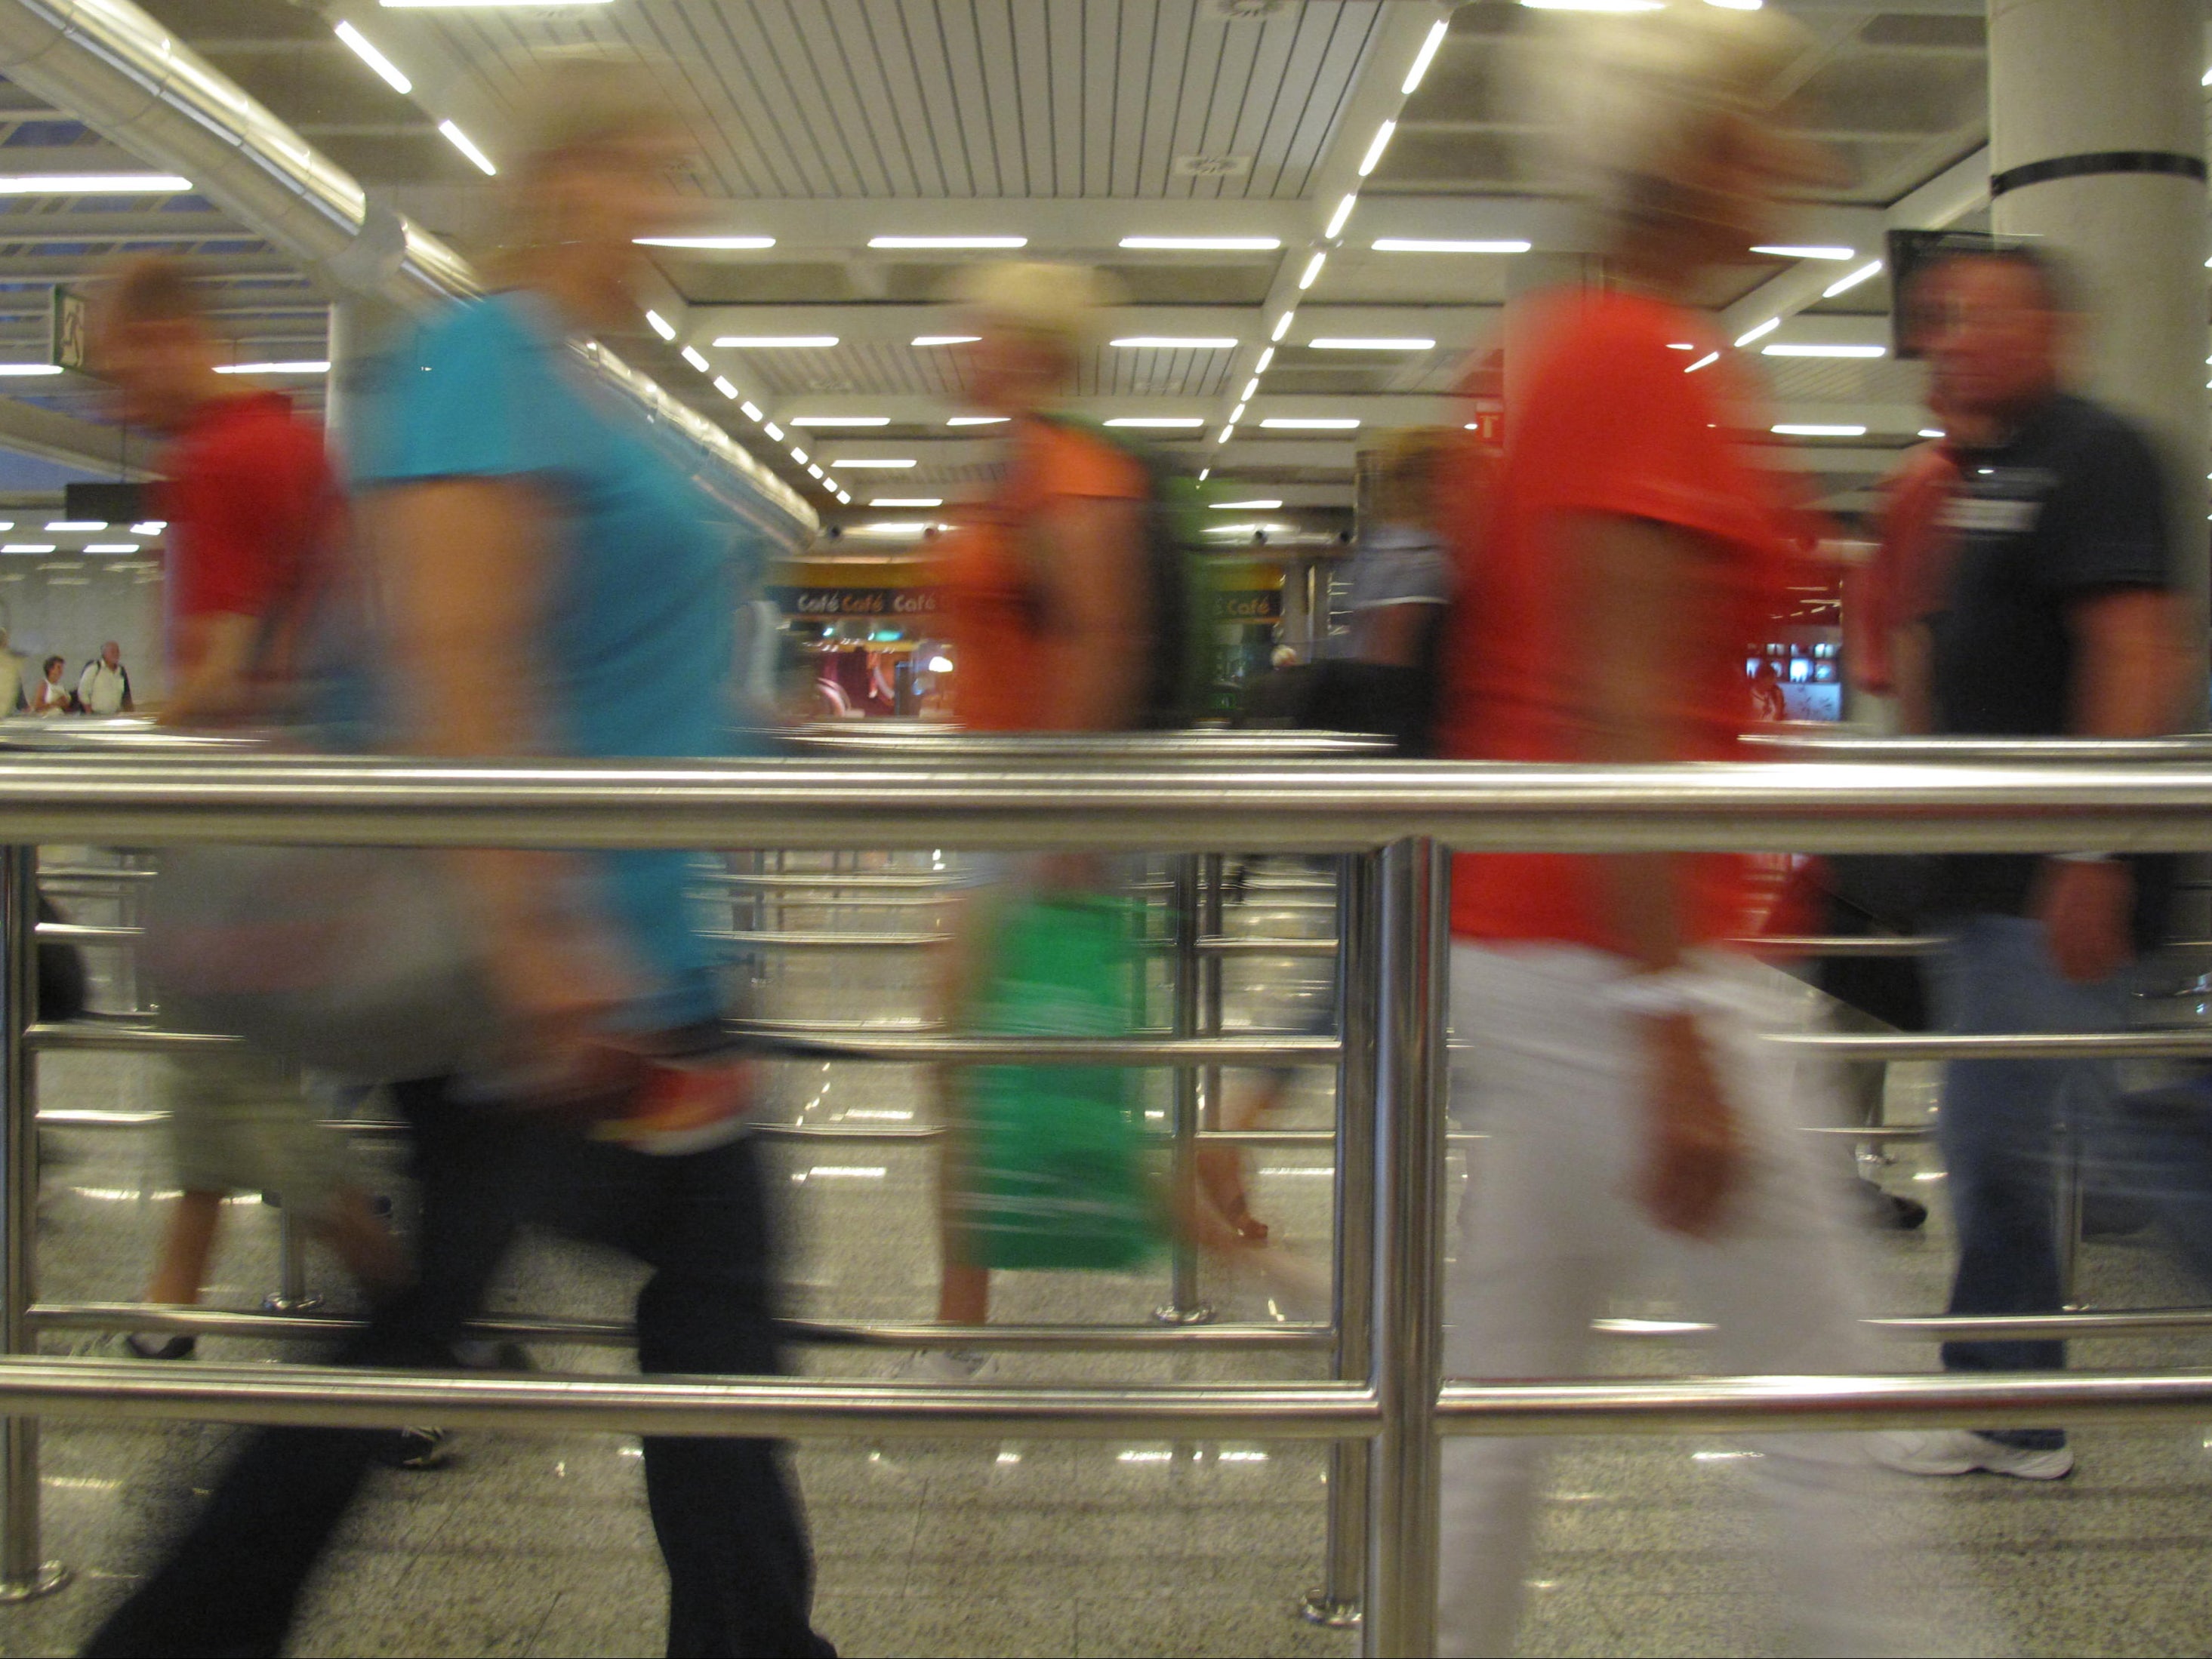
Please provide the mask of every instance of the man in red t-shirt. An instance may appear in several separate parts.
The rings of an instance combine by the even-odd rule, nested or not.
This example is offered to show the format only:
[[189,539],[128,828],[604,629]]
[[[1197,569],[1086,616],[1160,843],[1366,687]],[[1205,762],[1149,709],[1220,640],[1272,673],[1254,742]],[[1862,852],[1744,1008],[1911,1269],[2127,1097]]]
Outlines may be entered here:
[[[101,292],[92,328],[93,366],[115,389],[125,417],[170,436],[160,510],[167,523],[170,690],[159,714],[164,725],[202,729],[254,716],[317,558],[334,533],[341,499],[318,426],[299,416],[282,393],[240,386],[216,370],[227,356],[197,284],[177,261],[155,256],[126,264]],[[191,1305],[199,1299],[227,1193],[240,1191],[277,1196],[374,1291],[397,1288],[404,1265],[392,1236],[349,1176],[343,1146],[289,1069],[252,1052],[216,1048],[176,1065],[169,1121],[182,1194],[146,1298],[154,1304]],[[141,1358],[182,1358],[192,1349],[189,1335],[152,1344],[134,1334],[125,1344]]]
[[[1560,106],[1599,110],[1620,135],[1601,190],[1614,208],[1603,287],[1529,299],[1508,330],[1504,449],[1473,531],[1452,538],[1465,556],[1446,653],[1439,752],[1482,761],[1625,764],[1731,760],[1754,714],[1743,664],[1779,609],[1803,522],[1783,477],[1758,456],[1766,424],[1710,320],[1690,308],[1710,273],[1779,231],[1774,202],[1806,159],[1772,118],[1774,93],[1802,37],[1774,13],[1691,7],[1595,23],[1560,52],[1589,94]],[[1727,1370],[1798,1374],[1858,1370],[1850,1288],[1828,1187],[1798,1129],[1792,1068],[1762,1033],[1794,1018],[1796,999],[1729,944],[1744,933],[1756,899],[1747,859],[1735,854],[1461,854],[1453,867],[1451,1022],[1468,1057],[1454,1074],[1453,1110],[1487,1136],[1472,1159],[1459,1248],[1447,1277],[1446,1371],[1462,1378],[1560,1378],[1593,1370],[1591,1322],[1657,1264],[1672,1269],[1686,1317],[1712,1322]],[[1540,1443],[1522,1437],[1453,1437],[1443,1451],[1437,1652],[1511,1652],[1528,1558]],[[1853,1552],[1850,1500],[1812,1437],[1773,1437],[1757,1469],[1773,1486],[1792,1647],[1832,1653],[1902,1650]]]

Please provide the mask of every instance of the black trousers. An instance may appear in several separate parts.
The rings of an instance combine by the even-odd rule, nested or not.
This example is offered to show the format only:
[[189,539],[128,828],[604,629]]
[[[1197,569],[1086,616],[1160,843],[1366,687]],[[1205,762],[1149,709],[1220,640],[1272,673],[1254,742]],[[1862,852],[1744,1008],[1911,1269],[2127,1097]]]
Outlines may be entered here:
[[[642,1372],[765,1376],[781,1371],[772,1318],[768,1217],[757,1154],[749,1138],[694,1155],[661,1158],[600,1143],[532,1117],[453,1103],[435,1081],[400,1085],[398,1099],[411,1126],[422,1211],[416,1286],[374,1315],[370,1328],[346,1345],[338,1363],[387,1367],[447,1367],[463,1324],[477,1311],[520,1228],[533,1223],[623,1249],[653,1269],[637,1302],[638,1357]],[[283,1427],[255,1431],[167,1562],[89,1640],[87,1655],[274,1655],[282,1650],[301,1589],[373,1462],[376,1435],[364,1431]],[[812,1563],[802,1519],[771,1441],[650,1437],[643,1443],[648,1504],[671,1582],[670,1656],[827,1655],[835,1651],[810,1628]],[[434,1619],[437,1586],[429,1584],[424,1614]]]

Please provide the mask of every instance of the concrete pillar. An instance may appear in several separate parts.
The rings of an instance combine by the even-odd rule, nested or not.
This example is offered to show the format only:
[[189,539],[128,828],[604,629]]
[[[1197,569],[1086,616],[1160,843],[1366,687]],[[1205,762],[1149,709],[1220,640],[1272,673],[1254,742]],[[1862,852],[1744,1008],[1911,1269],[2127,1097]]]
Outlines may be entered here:
[[2189,583],[2203,603],[2207,589],[2206,474],[2208,471],[2207,269],[2203,0],[1990,0],[1992,227],[2000,236],[2035,238],[2064,257],[2087,283],[2091,323],[2077,380],[2084,391],[2147,425],[2167,454],[2174,496],[2171,505]]

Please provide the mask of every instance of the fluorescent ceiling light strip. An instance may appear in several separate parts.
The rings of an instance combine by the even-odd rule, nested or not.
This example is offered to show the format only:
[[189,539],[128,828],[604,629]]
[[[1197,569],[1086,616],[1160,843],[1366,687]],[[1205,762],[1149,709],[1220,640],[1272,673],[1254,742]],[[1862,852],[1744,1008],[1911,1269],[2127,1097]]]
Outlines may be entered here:
[[674,341],[678,330],[655,310],[647,307],[644,313],[645,319],[654,333],[664,341]]
[[1410,96],[1419,88],[1449,32],[1449,19],[1439,19],[1434,24],[1417,53],[1401,85],[1401,94]]
[[925,236],[882,235],[871,238],[867,246],[877,249],[1010,250],[1027,247],[1029,238],[1019,235],[968,235]]
[[1801,423],[1784,422],[1773,425],[1770,431],[1778,435],[1806,437],[1858,437],[1866,435],[1868,429],[1864,425],[1851,424]]
[[1612,13],[1627,13],[1656,10],[1664,9],[1665,0],[1520,0],[1520,3],[1528,9]]
[[219,374],[258,375],[295,374],[307,375],[326,374],[331,366],[327,360],[290,360],[252,362],[217,366],[215,372]]
[[1248,401],[1255,395],[1259,387],[1259,376],[1255,374],[1248,381],[1239,395],[1240,401]]
[[817,480],[826,482],[826,476],[818,465],[810,465],[806,468],[808,473]]
[[1358,176],[1364,179],[1369,176],[1379,163],[1395,133],[1397,124],[1395,119],[1387,119],[1380,125],[1358,168]]
[[1109,343],[1115,348],[1133,349],[1232,349],[1242,343],[1234,337],[1183,337],[1137,336],[1113,339]]
[[1777,316],[1759,324],[1735,340],[1735,344],[1737,349],[1742,349],[1773,332],[1781,326],[1782,319]]
[[1709,353],[1692,363],[1685,370],[1686,374],[1695,373],[1711,366],[1720,359],[1721,353],[1717,350]]
[[830,349],[840,344],[839,337],[832,335],[805,335],[801,336],[769,336],[765,337],[731,336],[718,337],[712,343],[718,349]]
[[950,427],[967,427],[983,426],[1006,423],[1012,417],[984,416],[951,416],[945,423]]
[[1355,429],[1361,425],[1360,419],[1347,417],[1273,417],[1261,420],[1262,428],[1275,429],[1336,430]]
[[778,244],[775,237],[748,235],[700,235],[692,236],[643,237],[634,239],[635,245],[692,250],[733,251],[763,250],[775,247]]
[[108,520],[64,520],[49,521],[44,527],[48,533],[93,533],[108,529]]
[[1346,194],[1340,201],[1324,229],[1323,235],[1325,240],[1335,240],[1345,227],[1357,204],[1357,192]]
[[726,377],[716,376],[712,383],[715,389],[727,399],[737,401],[739,398],[739,392]]
[[833,469],[911,469],[918,465],[915,459],[860,458],[848,458],[833,460],[830,465]]
[[1209,503],[1210,510],[1231,511],[1249,511],[1279,510],[1284,504],[1280,499],[1261,499],[1236,501],[1225,501]]
[[56,545],[52,544],[36,544],[11,543],[0,545],[0,553],[15,554],[47,554],[56,551]]
[[909,343],[915,348],[933,348],[978,342],[981,337],[964,335],[926,335],[914,337]]
[[811,459],[808,453],[800,448],[793,447],[788,452],[794,462],[803,466],[808,464]]
[[1232,437],[1236,430],[1236,425],[1232,422],[1223,426],[1216,440],[1218,445],[1225,445]]
[[[149,520],[133,524],[129,526],[130,534],[143,537],[158,536],[167,529],[167,520]],[[0,523],[0,529],[13,528],[12,524]]]
[[88,554],[135,554],[141,550],[139,544],[132,543],[106,544],[88,544],[82,550]]
[[336,35],[395,91],[404,95],[412,94],[412,81],[377,48],[351,22],[340,21],[333,26]]
[[1881,273],[1885,268],[1884,261],[1875,259],[1851,272],[1824,289],[1823,298],[1834,298],[1854,289]]
[[772,440],[779,442],[782,441],[786,434],[784,429],[772,419],[763,422],[763,429]]
[[1243,419],[1249,405],[1248,401],[1239,401],[1230,413],[1228,419],[1231,425],[1239,422]]
[[60,366],[45,363],[0,363],[0,377],[30,377],[56,375],[64,372]]
[[872,497],[869,503],[872,507],[895,508],[922,508],[943,506],[942,497]]
[[1370,246],[1374,251],[1386,252],[1444,254],[1520,254],[1530,252],[1533,245],[1524,239],[1454,240],[1384,238],[1375,240]]
[[190,180],[180,175],[148,173],[55,173],[0,176],[0,195],[73,195],[173,194],[190,192],[194,187]]
[[749,418],[757,423],[765,420],[764,412],[755,404],[750,400],[742,400],[741,404],[741,411]]
[[1297,287],[1302,292],[1310,289],[1318,277],[1326,263],[1327,255],[1325,252],[1316,252],[1312,256],[1298,280]]
[[1778,343],[1765,345],[1761,355],[1789,358],[1873,359],[1887,356],[1887,348],[1878,344],[1802,343]]
[[1749,251],[1771,257],[1833,262],[1843,262],[1856,258],[1857,251],[1855,247],[1830,245],[1756,245]]
[[1126,416],[1109,419],[1103,422],[1105,427],[1146,429],[1182,429],[1201,428],[1206,423],[1202,416]]
[[1146,251],[1261,252],[1277,251],[1282,245],[1280,239],[1268,236],[1248,237],[1140,236],[1122,237],[1117,245],[1124,249]]
[[711,365],[704,356],[693,347],[687,345],[681,349],[681,355],[685,362],[702,374],[711,373]]
[[380,5],[388,9],[450,9],[517,7],[526,6],[532,9],[607,4],[611,0],[379,0]]
[[1923,440],[1940,440],[1948,436],[1946,430],[1942,428],[1925,428],[1919,429],[1917,435]]
[[882,428],[891,423],[889,416],[872,416],[800,415],[788,417],[790,424],[795,427],[821,428]]
[[1280,343],[1291,327],[1295,313],[1294,310],[1286,310],[1278,319],[1270,334],[1271,342]]
[[487,176],[496,176],[497,167],[475,143],[451,119],[444,119],[438,124],[438,131],[477,167]]
[[1255,377],[1265,374],[1270,367],[1276,355],[1277,348],[1272,344],[1265,349],[1255,363],[1254,372]]
[[1324,350],[1416,352],[1433,349],[1437,343],[1432,337],[1325,337],[1311,339],[1307,343],[1309,349]]

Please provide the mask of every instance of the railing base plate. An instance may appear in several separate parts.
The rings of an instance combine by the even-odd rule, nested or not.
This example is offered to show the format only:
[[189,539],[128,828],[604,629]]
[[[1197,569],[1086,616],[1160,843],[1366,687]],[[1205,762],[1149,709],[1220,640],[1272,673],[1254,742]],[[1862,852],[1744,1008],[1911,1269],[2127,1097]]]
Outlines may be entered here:
[[1156,1324],[1173,1326],[1194,1326],[1212,1322],[1216,1315],[1210,1305],[1200,1304],[1188,1307],[1178,1307],[1172,1304],[1163,1304],[1153,1310],[1152,1317]]
[[1334,1597],[1324,1589],[1308,1591],[1299,1601],[1297,1610],[1299,1617],[1311,1624],[1332,1629],[1358,1628],[1362,1622],[1362,1613],[1358,1602]]
[[0,1579],[0,1605],[26,1602],[55,1593],[69,1584],[74,1577],[71,1571],[59,1562],[46,1562],[33,1576],[26,1579]]

